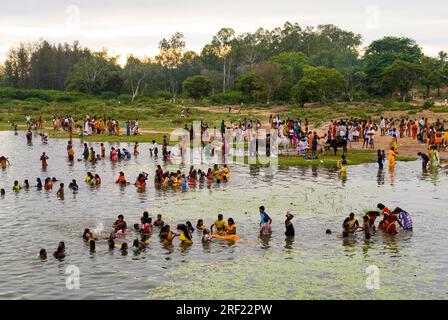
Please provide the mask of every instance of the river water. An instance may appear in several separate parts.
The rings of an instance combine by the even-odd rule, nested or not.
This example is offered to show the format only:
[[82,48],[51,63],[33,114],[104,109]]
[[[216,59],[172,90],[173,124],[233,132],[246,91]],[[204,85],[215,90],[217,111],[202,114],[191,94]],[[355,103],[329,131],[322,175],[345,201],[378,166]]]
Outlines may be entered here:
[[[0,299],[415,299],[448,299],[448,207],[448,174],[442,169],[435,169],[423,174],[420,162],[398,163],[394,172],[380,171],[372,164],[350,167],[346,177],[340,177],[337,171],[323,168],[292,168],[275,171],[251,168],[246,165],[231,165],[231,183],[179,192],[156,190],[150,182],[145,192],[138,192],[133,185],[122,189],[113,183],[122,170],[131,181],[142,171],[149,172],[151,181],[158,161],[150,158],[147,144],[141,144],[139,157],[113,164],[107,159],[94,164],[79,161],[70,166],[66,158],[66,140],[51,140],[45,146],[36,136],[32,146],[26,144],[24,133],[0,132],[0,154],[9,157],[12,166],[0,172],[0,188],[5,188],[6,196],[0,199],[0,213],[2,224],[2,238],[0,242]],[[215,241],[209,245],[202,246],[200,233],[194,233],[194,246],[184,248],[175,240],[172,247],[162,247],[155,233],[147,250],[136,257],[131,251],[127,257],[108,250],[106,240],[98,241],[96,253],[91,253],[81,238],[84,227],[102,231],[101,235],[107,238],[117,214],[123,214],[130,227],[137,222],[145,209],[154,218],[159,212],[171,227],[189,220],[195,224],[200,217],[210,226],[220,212],[236,221],[242,242]],[[362,234],[345,240],[340,237],[341,223],[350,212],[355,212],[360,221],[364,211],[374,208],[379,201],[392,209],[399,206],[411,213],[414,224],[414,232],[400,232],[395,238],[379,233],[366,241]],[[38,191],[33,188],[16,193],[12,191],[13,181],[28,179],[33,186],[37,177],[56,177],[67,185],[73,179],[77,179],[80,189],[76,195],[66,189],[65,200],[58,199],[55,192]],[[258,238],[259,205],[264,205],[273,220],[273,236],[269,239]],[[289,210],[293,213],[296,236],[294,241],[286,241],[284,234],[284,215]],[[80,272],[80,288],[71,290],[66,287],[68,266],[76,266]],[[87,170],[102,176],[103,185],[95,190],[83,183]],[[67,256],[62,262],[51,257],[59,241],[65,241]],[[371,289],[371,276],[365,270],[372,266],[379,269],[379,289]],[[41,171],[39,158],[43,151],[50,156],[47,173]],[[36,258],[40,248],[46,248],[49,254],[47,261]],[[79,158],[83,147],[80,140],[73,140]],[[136,235],[131,231],[126,240],[130,246]],[[332,229],[334,234],[326,235],[325,229]],[[120,145],[133,150],[129,143]],[[166,169],[173,170],[178,167],[168,165]],[[94,148],[99,151],[99,144],[93,143]],[[107,151],[114,144],[106,144]]]

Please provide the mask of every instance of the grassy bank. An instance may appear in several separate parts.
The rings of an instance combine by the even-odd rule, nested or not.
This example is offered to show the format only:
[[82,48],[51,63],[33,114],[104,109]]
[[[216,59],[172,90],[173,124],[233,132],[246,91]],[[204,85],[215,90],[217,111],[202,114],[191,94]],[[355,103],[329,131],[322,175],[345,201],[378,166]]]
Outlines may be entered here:
[[[279,167],[296,167],[317,166],[336,167],[338,162],[341,158],[341,150],[336,157],[332,152],[319,156],[319,159],[314,159],[310,160],[297,156],[288,156],[280,155],[278,158],[278,163]],[[370,163],[377,163],[377,153],[370,150],[364,150],[350,149],[347,154],[347,161],[349,166]],[[234,160],[241,163],[250,164],[257,166],[264,166],[263,161],[255,163],[249,162],[247,157],[245,158],[239,158]],[[396,160],[405,162],[418,160],[415,157],[397,156]]]

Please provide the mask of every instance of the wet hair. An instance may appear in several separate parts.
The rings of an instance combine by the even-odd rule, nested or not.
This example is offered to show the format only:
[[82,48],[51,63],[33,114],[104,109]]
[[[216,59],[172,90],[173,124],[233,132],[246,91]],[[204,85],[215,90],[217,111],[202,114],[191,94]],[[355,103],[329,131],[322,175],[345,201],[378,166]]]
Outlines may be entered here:
[[182,231],[184,235],[188,240],[192,240],[190,234],[186,225],[182,224],[179,227],[178,225],[178,229]]
[[381,203],[380,202],[377,206],[377,208],[381,210],[385,209],[385,205],[384,205]]
[[326,232],[327,235],[332,234],[332,231],[329,229],[327,229]]
[[265,207],[264,206],[260,206],[259,209],[263,211],[265,210]]
[[145,218],[148,218],[149,216],[149,214],[146,210],[143,214],[144,219]]
[[137,239],[136,238],[133,242],[133,247],[135,247],[139,248],[139,240]]
[[221,220],[223,219],[223,215],[222,214],[218,214],[218,219]]
[[228,223],[231,225],[235,224],[234,220],[232,219],[234,218],[228,218]]
[[114,249],[115,247],[115,242],[113,238],[111,237],[109,237],[108,241],[109,249]]
[[121,213],[119,216],[118,214],[118,218],[120,218],[124,219],[124,217]]
[[86,228],[84,231],[83,236],[82,236],[84,240],[87,240],[87,234],[90,233],[90,229]]
[[47,254],[47,253],[45,249],[41,249],[39,253],[39,254],[41,257]]

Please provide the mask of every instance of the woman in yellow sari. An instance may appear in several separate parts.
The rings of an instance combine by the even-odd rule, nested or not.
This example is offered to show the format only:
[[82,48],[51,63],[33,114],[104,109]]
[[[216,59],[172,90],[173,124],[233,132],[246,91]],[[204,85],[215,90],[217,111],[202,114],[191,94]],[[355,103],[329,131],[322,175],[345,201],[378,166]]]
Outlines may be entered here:
[[395,165],[396,158],[396,154],[394,148],[392,147],[389,152],[389,160],[388,158],[389,163],[389,167],[393,168]]

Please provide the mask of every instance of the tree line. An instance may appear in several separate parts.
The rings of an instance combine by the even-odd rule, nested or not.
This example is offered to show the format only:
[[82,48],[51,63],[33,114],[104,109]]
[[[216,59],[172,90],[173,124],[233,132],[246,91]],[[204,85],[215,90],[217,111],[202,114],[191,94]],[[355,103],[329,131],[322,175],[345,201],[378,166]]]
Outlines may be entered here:
[[260,28],[253,33],[236,34],[232,28],[222,28],[199,53],[186,50],[184,35],[179,32],[159,42],[159,54],[152,58],[140,58],[130,54],[124,67],[118,64],[118,57],[108,56],[106,52],[96,52],[80,46],[78,42],[71,44],[51,44],[44,40],[32,45],[22,44],[11,49],[4,64],[0,68],[0,85],[20,88],[46,89],[79,91],[89,94],[115,97],[126,93],[132,102],[142,96],[154,96],[175,97],[181,95],[197,99],[208,97],[218,103],[297,103],[303,106],[307,101],[324,103],[336,100],[364,100],[371,96],[380,97],[395,96],[405,101],[409,96],[411,90],[416,88],[427,98],[434,89],[440,96],[440,90],[448,85],[448,64],[447,53],[441,51],[437,57],[426,57],[414,39],[402,37],[385,37],[375,41],[362,49],[362,36],[333,25],[324,25],[302,28],[299,24],[287,22],[281,27],[270,30]]

